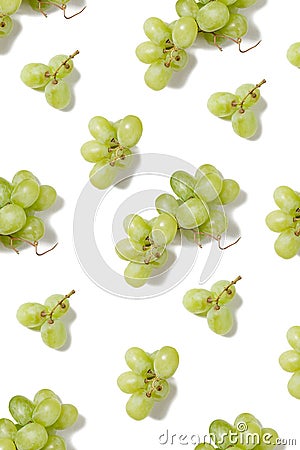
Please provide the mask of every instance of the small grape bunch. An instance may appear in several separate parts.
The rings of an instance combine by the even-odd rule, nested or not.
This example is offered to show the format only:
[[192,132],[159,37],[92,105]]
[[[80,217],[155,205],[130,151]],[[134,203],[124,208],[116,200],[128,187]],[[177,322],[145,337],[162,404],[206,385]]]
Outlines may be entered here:
[[221,335],[225,335],[230,332],[233,326],[233,316],[231,310],[225,306],[235,298],[236,291],[235,284],[242,278],[239,275],[233,282],[222,280],[214,283],[209,291],[205,289],[192,289],[186,292],[183,299],[183,304],[186,309],[193,314],[207,317],[208,327],[217,334]]
[[97,189],[105,189],[111,185],[117,176],[118,170],[126,168],[131,161],[131,158],[127,158],[132,154],[131,148],[137,145],[142,135],[143,129],[141,120],[136,116],[132,115],[128,115],[114,123],[101,116],[93,117],[90,121],[88,127],[90,133],[94,139],[83,144],[81,148],[81,153],[84,159],[89,162],[94,163],[94,166],[90,173],[90,181]]
[[286,55],[289,62],[293,65],[299,68],[300,68],[300,42],[296,42],[296,43],[291,44],[287,51],[287,55]]
[[177,369],[179,364],[179,355],[174,347],[165,346],[151,354],[147,353],[139,347],[133,347],[128,350],[125,355],[126,362],[131,371],[123,373],[118,377],[117,383],[121,391],[131,395],[126,405],[127,414],[132,418],[136,420],[143,420],[149,415],[155,403],[160,401],[166,399],[170,391],[170,386],[167,380],[173,376]]
[[285,352],[280,356],[279,361],[280,365],[282,369],[293,374],[290,379],[288,383],[288,390],[291,395],[296,398],[300,400],[300,326],[293,326],[288,330],[287,335],[287,339],[292,349]]
[[22,304],[17,311],[17,320],[24,326],[30,329],[41,331],[41,338],[46,345],[54,349],[59,349],[64,346],[67,340],[67,332],[66,327],[61,318],[63,316],[67,313],[70,307],[69,299],[75,292],[73,289],[69,294],[65,295],[57,294],[52,295],[45,300],[44,304],[30,302]]
[[45,230],[45,225],[42,219],[35,216],[35,213],[47,210],[55,203],[57,196],[55,189],[48,185],[41,185],[36,177],[32,172],[25,170],[21,170],[14,175],[11,183],[4,178],[0,178],[0,242],[5,246],[19,253],[18,247],[25,243],[34,247],[36,254],[40,256],[54,249],[57,244],[49,250],[43,253],[39,253],[37,249],[39,240],[44,236]]
[[194,450],[227,450],[266,450],[275,449],[277,445],[280,441],[277,432],[271,428],[263,428],[257,418],[253,415],[249,413],[242,413],[236,417],[233,425],[224,420],[220,419],[214,420],[209,427],[209,434],[210,438],[216,446],[210,443],[201,443],[196,446]]
[[21,79],[25,85],[33,89],[44,89],[46,99],[49,105],[60,110],[64,109],[71,103],[71,89],[64,79],[66,77],[72,73],[74,67],[73,58],[80,53],[77,49],[73,54],[69,56],[62,54],[54,56],[47,65],[40,63],[32,63],[25,65],[21,72]]
[[74,405],[62,403],[58,396],[51,389],[42,389],[35,394],[33,401],[22,395],[17,395],[11,398],[9,404],[9,411],[16,423],[9,419],[5,418],[0,418],[0,448],[4,450],[66,450],[66,443],[64,438],[56,434],[59,431],[69,428],[76,423],[78,416],[78,410]]
[[48,17],[46,12],[51,6],[55,7],[59,9],[63,12],[64,18],[69,19],[70,19],[80,14],[85,10],[86,6],[81,9],[81,10],[70,16],[66,15],[67,6],[70,1],[71,0],[28,0],[29,4],[33,10],[37,11],[44,15],[44,17]]
[[0,38],[6,37],[10,35],[12,31],[13,27],[13,21],[11,17],[14,14],[18,11],[21,5],[22,1],[23,0],[0,0]]
[[300,251],[300,194],[289,187],[285,186],[281,186],[276,188],[273,195],[275,203],[281,209],[273,211],[266,216],[266,223],[269,229],[274,232],[280,233],[274,244],[275,252],[281,257],[285,259],[289,259],[295,256]]
[[249,139],[254,136],[257,131],[258,127],[257,117],[251,107],[255,105],[260,99],[260,92],[259,88],[267,81],[263,79],[261,82],[255,85],[251,84],[244,84],[238,87],[234,94],[227,92],[217,92],[211,95],[207,102],[207,106],[210,112],[219,118],[230,119],[231,121],[234,132],[241,137]]

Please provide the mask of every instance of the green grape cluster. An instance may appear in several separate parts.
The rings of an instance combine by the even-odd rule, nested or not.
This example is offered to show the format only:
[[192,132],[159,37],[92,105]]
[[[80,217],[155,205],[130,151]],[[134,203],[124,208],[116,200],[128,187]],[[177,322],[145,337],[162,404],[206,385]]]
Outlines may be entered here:
[[216,92],[209,97],[207,104],[208,109],[211,113],[220,118],[231,120],[232,127],[235,133],[241,137],[249,139],[254,136],[258,128],[258,121],[255,112],[250,108],[253,106],[260,100],[260,92],[259,88],[267,81],[263,79],[261,82],[255,85],[251,84],[243,84],[237,88],[234,94],[229,92]]
[[9,411],[15,422],[6,418],[0,418],[0,446],[1,450],[67,450],[65,439],[57,434],[57,431],[64,430],[74,425],[78,418],[78,413],[77,409],[74,405],[62,403],[57,395],[51,389],[42,389],[35,394],[33,401],[23,396],[18,395],[11,398],[9,404]]
[[136,55],[141,62],[149,65],[144,77],[146,85],[152,89],[157,91],[166,87],[172,77],[174,71],[179,71],[185,68],[188,62],[188,54],[186,50],[192,46],[198,36],[202,37],[209,43],[221,49],[220,45],[224,39],[228,39],[238,44],[240,49],[241,40],[248,30],[248,22],[246,17],[238,12],[240,8],[246,8],[255,4],[257,0],[177,0],[176,9],[179,19],[168,24],[156,17],[148,18],[144,24],[144,32],[149,40],[140,44],[136,49]]
[[94,139],[83,144],[81,148],[81,153],[84,159],[89,162],[94,163],[94,166],[90,173],[90,181],[97,189],[105,189],[111,185],[117,176],[118,170],[126,168],[130,162],[130,158],[126,158],[132,154],[131,148],[137,145],[142,135],[143,130],[142,121],[136,116],[132,115],[128,115],[114,123],[101,116],[96,116],[91,119],[88,126],[90,133]]
[[48,209],[55,203],[57,195],[53,187],[46,185],[41,185],[35,175],[29,171],[25,170],[21,170],[14,175],[11,183],[4,178],[0,178],[0,242],[5,246],[14,250],[18,253],[17,248],[24,242],[35,247],[37,254],[37,245],[39,240],[44,236],[45,230],[45,226],[43,220],[35,216],[35,212],[44,211]]
[[288,390],[291,395],[296,398],[300,400],[300,326],[293,326],[288,330],[287,335],[287,339],[292,349],[285,352],[280,356],[279,361],[280,365],[282,369],[288,372],[293,373],[288,383]]
[[69,299],[75,292],[73,289],[69,294],[65,295],[57,294],[53,294],[45,300],[44,304],[31,302],[25,303],[20,306],[17,312],[17,319],[23,326],[36,331],[40,331],[43,342],[48,346],[54,349],[58,349],[64,346],[67,340],[67,332],[65,324],[61,319],[68,311],[70,307]]
[[207,319],[208,325],[211,330],[220,335],[224,335],[230,332],[233,326],[233,316],[231,311],[226,305],[233,300],[236,294],[235,284],[242,278],[239,275],[235,280],[231,281],[221,280],[213,284],[210,290],[202,289],[192,289],[186,292],[183,299],[183,305],[188,311],[196,315],[205,316]]
[[121,374],[118,378],[117,383],[120,389],[125,393],[131,395],[126,405],[127,414],[132,418],[136,420],[143,420],[149,415],[155,403],[165,399],[168,395],[170,391],[170,386],[167,380],[173,376],[177,369],[179,364],[179,356],[177,350],[169,346],[165,346],[160,349],[150,354],[137,347],[133,347],[128,350],[125,355],[125,359],[130,371]]
[[51,58],[48,65],[40,63],[32,63],[25,65],[21,72],[21,79],[25,85],[33,89],[44,90],[46,100],[50,106],[60,110],[65,108],[71,103],[71,90],[69,84],[63,79],[71,74],[74,68],[73,58],[80,53],[77,49],[73,54],[68,56],[64,54],[57,55]]
[[285,259],[289,259],[295,256],[300,251],[300,194],[289,187],[285,186],[281,186],[276,188],[273,195],[275,203],[281,209],[273,211],[266,216],[266,223],[270,230],[280,234],[276,240],[274,246],[276,253],[281,257]]
[[287,58],[290,63],[295,66],[299,68],[300,66],[300,42],[296,42],[296,43],[291,44],[287,51]]
[[208,443],[202,443],[197,445],[194,450],[259,450],[268,450],[275,449],[279,441],[278,434],[273,428],[263,428],[256,417],[249,413],[242,413],[236,417],[233,425],[221,419],[214,420],[209,427],[209,435],[216,447],[212,444]]

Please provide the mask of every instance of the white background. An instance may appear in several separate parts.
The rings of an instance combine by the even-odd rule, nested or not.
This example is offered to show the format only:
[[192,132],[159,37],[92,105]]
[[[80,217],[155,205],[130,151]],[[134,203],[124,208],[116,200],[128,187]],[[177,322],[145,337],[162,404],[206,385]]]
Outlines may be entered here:
[[[264,426],[276,428],[282,438],[299,438],[299,402],[289,395],[286,388],[289,377],[278,365],[278,356],[289,347],[284,334],[290,326],[300,324],[299,286],[299,257],[285,262],[274,253],[273,244],[276,236],[266,228],[264,220],[267,213],[275,208],[272,197],[275,187],[286,184],[299,191],[299,126],[300,74],[286,59],[286,50],[291,43],[299,40],[299,2],[291,0],[287,7],[281,3],[261,0],[247,11],[250,29],[244,46],[250,45],[262,37],[262,42],[254,51],[241,55],[233,43],[221,52],[200,42],[191,49],[191,62],[184,72],[175,75],[169,87],[160,92],[153,92],[144,85],[143,76],[146,67],[136,59],[134,51],[137,44],[145,40],[142,27],[145,19],[156,15],[169,22],[176,18],[174,0],[89,2],[85,13],[67,22],[58,11],[51,13],[47,19],[23,6],[16,16],[14,35],[0,42],[1,64],[1,176],[11,179],[17,170],[26,169],[33,171],[43,183],[54,185],[61,199],[46,223],[50,229],[44,241],[46,247],[58,239],[59,245],[54,252],[41,258],[36,257],[31,249],[24,249],[19,256],[4,250],[1,254],[1,367],[0,416],[9,417],[7,406],[11,396],[20,394],[30,397],[40,388],[51,388],[59,394],[64,402],[75,403],[82,417],[67,443],[70,450],[81,450],[89,448],[154,450],[161,448],[158,437],[168,429],[173,434],[206,434],[211,421],[219,417],[232,422],[240,412],[248,411],[257,416]],[[236,179],[240,184],[243,194],[231,217],[234,222],[235,236],[242,235],[241,243],[226,251],[217,270],[205,287],[220,279],[234,279],[239,273],[243,278],[237,287],[241,300],[236,302],[237,331],[232,337],[222,337],[210,332],[204,319],[191,315],[182,307],[182,298],[186,290],[197,286],[205,259],[200,253],[193,271],[180,285],[163,296],[145,300],[129,300],[106,293],[90,281],[79,265],[74,249],[72,232],[74,211],[79,194],[86,183],[91,165],[82,159],[79,151],[83,142],[90,139],[87,127],[90,117],[102,115],[114,121],[128,114],[138,115],[143,120],[144,132],[139,144],[139,153],[164,153],[185,159],[196,167],[205,163],[215,164],[226,177]],[[174,379],[176,394],[150,417],[139,423],[127,417],[125,410],[126,396],[116,387],[116,377],[126,369],[124,354],[130,346],[139,346],[150,352],[165,345],[177,347],[181,361]],[[74,108],[63,113],[50,107],[41,93],[28,89],[18,78],[22,67],[29,62],[45,62],[58,53],[71,53],[77,49],[81,50],[74,63],[77,69]],[[30,301],[41,302],[52,293],[68,293],[72,288],[78,292],[71,299],[73,311],[69,314],[71,341],[66,351],[56,351],[46,347],[38,334],[19,326],[15,316],[18,305]],[[211,116],[206,107],[207,98],[215,91],[233,91],[242,83],[257,83],[265,77],[268,82],[262,87],[261,130],[257,139],[245,140],[232,133],[231,124]],[[109,201],[102,216],[108,230],[117,199],[115,194],[110,208]],[[97,237],[106,252],[114,252],[109,232]],[[145,188],[142,179],[136,189]],[[171,448],[182,448],[178,441]],[[82,2],[75,0],[74,4],[80,7]]]

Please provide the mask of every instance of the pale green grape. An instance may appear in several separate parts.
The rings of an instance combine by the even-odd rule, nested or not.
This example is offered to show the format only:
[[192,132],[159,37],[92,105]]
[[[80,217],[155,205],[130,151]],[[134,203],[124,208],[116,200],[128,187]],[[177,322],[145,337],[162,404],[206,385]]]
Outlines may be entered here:
[[219,177],[223,178],[221,172],[214,166],[210,164],[202,164],[197,170],[195,174],[196,181],[202,178],[204,176],[209,173],[215,173],[219,175]]
[[40,218],[33,216],[28,216],[25,224],[21,230],[14,234],[14,237],[18,237],[32,242],[36,242],[40,240],[44,235],[45,231],[45,227],[44,222]]
[[266,223],[270,230],[274,231],[275,232],[281,232],[288,228],[292,228],[295,227],[295,223],[292,216],[280,210],[275,210],[268,214],[266,218]]
[[95,163],[102,159],[103,158],[108,156],[108,150],[107,146],[95,140],[91,140],[83,144],[81,148],[81,154],[86,161],[90,162]]
[[137,117],[133,115],[128,115],[122,119],[119,125],[117,133],[117,137],[118,141],[121,145],[129,148],[133,147],[137,144],[141,137],[143,129],[141,120]]
[[70,404],[61,404],[61,412],[59,417],[56,422],[52,425],[53,428],[57,430],[63,430],[68,428],[75,424],[78,418],[78,411],[76,407],[74,405]]
[[12,15],[17,12],[20,7],[22,0],[0,0],[0,12],[4,14],[11,15]]
[[128,227],[128,235],[130,239],[140,243],[142,243],[145,241],[146,237],[148,237],[151,231],[151,228],[147,222],[140,216],[136,214],[132,219]]
[[214,236],[219,236],[225,232],[227,230],[228,226],[228,220],[224,211],[215,209],[209,211],[209,218],[199,229],[200,232],[202,232],[213,235]]
[[47,321],[42,325],[40,330],[42,339],[44,343],[48,346],[52,348],[57,349],[61,348],[66,342],[67,338],[67,333],[65,325],[59,318],[53,322],[55,323],[50,323]]
[[11,398],[9,404],[9,409],[10,413],[17,423],[23,426],[24,425],[31,421],[33,411],[34,407],[33,403],[30,400],[23,396],[18,395]]
[[89,122],[88,126],[90,134],[98,141],[103,144],[109,145],[114,138],[115,140],[117,136],[116,131],[116,130],[112,124],[105,118],[101,116],[94,116]]
[[172,175],[170,179],[170,184],[173,191],[181,200],[185,201],[195,196],[194,191],[194,187],[196,182],[195,178],[186,172],[184,171],[177,171],[172,174]]
[[40,189],[39,185],[35,180],[26,179],[22,181],[17,185],[16,185],[12,192],[11,197],[11,202],[25,209],[30,207],[37,199],[39,195]]
[[0,438],[5,438],[14,440],[17,432],[17,429],[15,425],[11,420],[5,418],[1,418],[3,419],[0,419]]
[[146,20],[144,24],[144,31],[147,37],[154,43],[160,45],[166,43],[167,39],[171,39],[171,32],[168,26],[160,19],[155,17],[151,17]]
[[275,202],[280,209],[286,213],[294,215],[296,211],[300,206],[300,196],[292,189],[286,186],[280,186],[275,189],[273,196]]
[[10,199],[12,188],[9,182],[3,178],[0,177],[0,208],[1,208],[11,201],[10,200]]
[[210,291],[203,289],[192,289],[187,291],[183,299],[183,304],[186,309],[190,312],[196,314],[201,314],[207,312],[211,307],[211,303],[208,302],[208,299],[212,298],[212,294]]
[[13,178],[12,183],[15,186],[19,184],[24,180],[26,179],[30,179],[35,181],[38,182],[37,178],[35,176],[32,172],[25,170],[21,170],[16,173]]
[[237,1],[235,0],[220,0],[221,2],[228,6],[232,5]]
[[166,250],[164,250],[161,255],[160,257],[159,257],[155,260],[150,262],[150,264],[154,267],[158,268],[162,267],[167,263],[168,259],[168,251]]
[[14,443],[12,439],[6,438],[0,438],[0,450],[16,450],[15,444]]
[[15,443],[18,450],[41,450],[47,442],[48,438],[47,432],[43,426],[39,424],[35,423],[29,423],[19,430],[16,435]]
[[[155,383],[155,389],[151,393],[151,397],[156,401],[160,401],[166,399],[170,391],[170,386],[167,380],[159,380],[161,381]],[[152,390],[152,385],[150,382],[148,385],[148,392]]]
[[260,92],[259,87],[255,89],[252,94],[248,95],[248,93],[254,89],[256,85],[252,84],[243,84],[237,88],[235,94],[239,97],[240,103],[245,97],[245,100],[243,104],[243,107],[248,108],[252,106],[256,103],[257,103],[260,98]]
[[45,312],[45,306],[41,304],[37,303],[24,303],[18,308],[17,313],[17,319],[22,325],[27,327],[28,328],[35,328],[41,325],[45,321],[45,317],[42,317],[42,313]]
[[281,257],[285,259],[289,259],[293,257],[299,252],[300,248],[300,237],[295,235],[295,233],[293,229],[287,229],[279,235],[274,244],[274,247],[277,254]]
[[238,196],[240,192],[240,187],[238,183],[234,180],[228,179],[223,179],[223,183],[221,192],[220,192],[219,196],[216,200],[220,203],[224,205],[228,204],[234,201]]
[[128,168],[132,165],[133,161],[133,159],[128,157],[133,154],[132,153],[128,148],[123,148],[122,151],[122,158],[120,155],[116,161],[116,167],[120,168],[123,170]]
[[287,338],[288,342],[294,350],[295,350],[300,353],[300,326],[294,326],[290,328],[287,333]]
[[221,449],[226,449],[232,445],[230,438],[235,431],[233,427],[227,422],[223,420],[219,419],[217,419],[210,424],[209,431],[210,435],[214,441],[217,446]]
[[180,17],[175,24],[172,33],[172,40],[176,46],[182,49],[185,49],[191,46],[194,42],[198,34],[198,27],[196,22],[193,17]]
[[45,11],[51,7],[51,5],[46,3],[41,3],[37,1],[39,0],[28,0],[28,2],[32,9],[36,10],[37,11],[41,11],[39,10]]
[[213,307],[208,311],[207,316],[208,325],[211,330],[218,334],[223,335],[227,334],[232,328],[233,324],[233,317],[231,311],[225,306],[219,308]]
[[161,213],[155,220],[153,224],[151,234],[151,238],[156,244],[160,246],[164,246],[170,244],[174,239],[176,235],[177,231],[177,222],[174,217],[166,213]]
[[294,350],[290,350],[288,351],[287,351],[282,354],[281,355],[279,359],[280,367],[281,365],[282,369],[288,372],[294,372],[300,370],[300,353]]
[[232,300],[236,294],[236,289],[234,285],[231,285],[228,289],[223,292],[226,287],[230,285],[230,281],[224,280],[220,280],[212,285],[211,290],[211,292],[215,293],[218,297],[222,292],[219,302],[220,305],[224,305]]
[[196,17],[199,10],[198,6],[195,0],[177,0],[176,5],[176,10],[177,14],[181,17],[189,16]]
[[178,204],[175,197],[169,194],[161,194],[156,198],[155,203],[156,210],[157,210],[159,214],[163,213],[164,212],[171,214],[172,214],[174,217],[178,208]]
[[69,58],[68,55],[55,55],[57,56],[52,57],[48,65],[52,74],[54,74],[59,67],[60,67],[59,71],[56,73],[57,78],[63,78],[70,74],[73,70],[74,66],[73,59],[69,59],[66,63],[65,61]]
[[271,450],[276,448],[278,444],[278,440],[279,438],[278,434],[274,429],[270,428],[262,428],[261,431],[261,443],[256,448],[255,446],[255,450]]
[[185,202],[181,205],[179,207],[176,214],[176,218],[178,222],[180,227],[186,229],[192,229],[198,227],[207,221],[209,214],[207,205],[200,199],[196,198],[191,198]]
[[53,435],[52,435],[48,437],[48,440],[46,444],[42,449],[43,450],[65,450],[67,449],[65,441],[62,437]]
[[21,72],[21,79],[25,85],[31,88],[36,89],[41,88],[45,86],[49,83],[50,79],[50,70],[49,66],[39,63],[32,63],[25,65]]
[[175,348],[168,346],[163,346],[157,353],[154,360],[154,370],[157,376],[163,378],[169,378],[173,376],[177,369],[179,364],[179,357],[178,353]]
[[25,225],[26,221],[26,214],[24,211],[24,209],[17,205],[12,204],[8,204],[0,209],[0,234],[5,235],[10,235],[17,232]]
[[65,81],[61,79],[57,79],[50,82],[46,85],[45,90],[45,97],[49,105],[55,108],[60,110],[66,108],[70,104],[71,98],[71,91],[69,85]]
[[254,136],[257,131],[258,127],[257,119],[255,113],[251,110],[247,109],[242,112],[239,110],[234,113],[231,118],[232,122],[232,126],[235,133],[244,138],[250,138]]
[[288,385],[288,390],[290,394],[294,397],[298,399],[300,399],[300,370],[299,370],[295,372],[290,379]]
[[243,423],[247,424],[251,422],[255,423],[259,425],[260,425],[259,421],[253,415],[249,413],[240,413],[235,420],[234,425],[236,428],[239,423]]
[[208,110],[213,114],[218,117],[231,117],[237,109],[239,100],[237,96],[231,93],[227,92],[216,92],[209,97],[207,104]]
[[[132,239],[130,241],[131,246],[138,252],[144,253],[143,252],[145,251],[145,247],[148,243],[148,245],[147,249],[149,249],[150,241],[149,243],[147,239],[145,242],[138,242]],[[149,225],[150,227],[150,224]]]
[[126,268],[124,272],[125,281],[131,286],[136,288],[141,287],[145,284],[151,275],[153,268],[150,264],[146,265],[147,264],[137,264],[133,262],[130,262]]
[[48,209],[55,203],[57,196],[56,190],[51,186],[47,185],[41,185],[39,195],[37,199],[34,204],[31,205],[31,209],[35,211],[43,211]]
[[116,166],[111,166],[109,158],[104,158],[95,164],[89,175],[91,184],[97,188],[102,190],[108,188],[112,184],[115,179],[117,174],[117,170]]
[[161,59],[165,56],[163,51],[163,47],[160,46],[150,41],[147,41],[140,44],[139,45],[136,49],[136,55],[140,61],[146,64],[150,64],[153,63],[159,59]]
[[256,0],[238,0],[235,2],[235,6],[238,8],[247,8],[253,5],[258,1]]
[[293,65],[297,67],[300,67],[300,42],[295,42],[297,43],[293,43],[288,49],[287,54],[287,58],[289,62]]
[[44,427],[48,427],[52,425],[56,422],[59,417],[61,413],[61,403],[57,399],[53,398],[47,398],[37,404],[33,411],[32,418],[33,422],[38,423]]
[[8,36],[12,31],[13,27],[13,21],[10,16],[5,16],[0,19],[0,38]]
[[185,50],[177,50],[172,53],[172,58],[170,63],[170,67],[175,71],[179,71],[184,69],[188,63],[189,57]]
[[52,390],[48,389],[41,389],[35,394],[33,402],[36,405],[40,403],[44,400],[50,398],[54,398],[58,400],[60,399],[58,397]]
[[207,174],[198,180],[194,188],[194,191],[197,196],[206,202],[211,202],[216,199],[219,195],[222,189],[223,181],[221,177],[217,173],[212,172]]
[[216,31],[225,26],[228,21],[230,16],[229,11],[225,4],[217,0],[208,3],[203,7],[199,11],[196,18],[199,26],[202,31],[211,32]]
[[152,89],[157,91],[161,90],[166,87],[172,76],[173,72],[172,68],[166,66],[164,60],[159,60],[150,65],[145,73],[144,80],[148,87]]
[[260,440],[261,433],[261,429],[260,425],[256,422],[248,422],[247,425],[247,429],[244,431],[239,431],[239,437],[238,435],[239,443],[240,445],[244,446],[247,450],[251,450],[253,449],[259,444]]
[[147,397],[145,391],[138,391],[131,395],[126,405],[126,411],[128,415],[132,418],[136,420],[143,420],[148,416],[152,409],[154,405],[154,399],[151,397]]
[[148,371],[153,369],[153,363],[150,357],[145,351],[138,347],[130,347],[132,348],[128,349],[125,355],[125,360],[128,366],[132,371],[138,375],[145,375]]
[[124,393],[131,394],[135,392],[140,389],[143,389],[145,386],[144,377],[131,371],[129,371],[120,375],[117,380],[117,383],[119,387]]
[[[225,26],[218,31],[221,35],[227,36],[232,38],[234,39],[238,39],[245,35],[247,33],[248,29],[248,24],[247,19],[244,15],[238,14],[230,14],[229,20]],[[219,0],[221,1],[225,3],[224,0]],[[235,93],[238,95],[240,94]]]
[[131,241],[128,239],[123,239],[116,244],[115,249],[115,250],[117,254],[121,259],[137,263],[142,263],[146,260],[145,252],[139,251],[136,250],[132,245]]
[[135,215],[136,214],[130,214],[126,216],[123,221],[123,225],[124,231],[125,231],[127,235],[128,233],[130,223]]
[[57,305],[60,302],[64,299],[64,300],[55,310],[52,316],[54,320],[55,319],[59,318],[67,313],[70,307],[70,303],[68,298],[63,299],[65,296],[61,294],[54,294],[50,296],[45,300],[44,305],[49,312],[53,310]]

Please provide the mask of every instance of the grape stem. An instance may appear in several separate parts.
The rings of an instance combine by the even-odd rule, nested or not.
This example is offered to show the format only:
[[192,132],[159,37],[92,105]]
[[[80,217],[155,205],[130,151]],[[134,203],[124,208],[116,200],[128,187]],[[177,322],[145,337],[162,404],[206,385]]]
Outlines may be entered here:
[[69,56],[66,60],[61,63],[52,76],[55,82],[56,80],[57,82],[57,76],[62,67],[65,66],[66,68],[70,68],[68,66],[68,62],[72,59],[79,54],[79,50],[76,50],[73,54]]
[[19,255],[19,250],[13,246],[13,242],[16,241],[20,241],[28,244],[29,245],[34,247],[35,249],[35,254],[38,256],[42,256],[50,252],[56,248],[58,244],[58,242],[52,247],[42,253],[40,253],[38,252],[38,248],[39,242],[36,241],[32,242],[23,238],[9,235],[7,236],[10,240],[10,247],[15,253]]
[[226,292],[227,292],[230,296],[232,292],[230,288],[230,287],[234,285],[240,280],[243,278],[240,276],[239,275],[236,279],[231,282],[230,283],[230,284],[225,287],[215,300],[209,299],[208,298],[208,303],[212,303],[213,302],[216,304],[215,307],[216,310],[220,309],[219,302],[223,294]]
[[249,96],[253,96],[251,97],[254,98],[258,95],[255,92],[255,90],[261,87],[266,81],[264,78],[260,83],[256,84],[253,89],[250,90],[240,103],[238,103],[234,101],[232,102],[232,106],[237,107],[235,106],[240,106],[239,112],[242,113],[246,112],[245,111],[243,107],[245,102]]
[[198,248],[202,248],[202,247],[201,243],[197,242],[196,239],[198,237],[201,235],[207,236],[217,241],[219,249],[223,251],[231,247],[239,242],[241,238],[241,236],[235,241],[232,243],[224,247],[221,246],[221,241],[222,237],[221,235],[215,236],[209,233],[197,230],[193,229],[195,230],[192,230],[194,234],[194,242],[200,247]]
[[245,53],[257,47],[261,42],[261,40],[260,39],[257,43],[250,47],[244,50],[241,49],[242,40],[243,39],[239,38],[236,39],[229,36],[212,32],[214,38],[213,39],[214,45],[221,51],[223,51],[223,48],[217,43],[217,39],[218,37],[228,39],[238,45],[239,52],[244,53]]
[[61,307],[63,310],[66,306],[64,302],[65,300],[70,298],[74,293],[75,295],[75,290],[72,290],[69,294],[65,295],[53,308],[49,313],[45,311],[42,311],[41,313],[41,317],[49,317],[48,322],[50,324],[54,324],[53,315],[58,307]]
[[145,380],[144,379],[145,384],[150,383],[151,383],[151,387],[149,391],[146,392],[146,396],[149,398],[151,398],[152,393],[155,391],[161,391],[163,390],[163,386],[160,384],[161,378],[159,378],[150,368],[147,373],[148,374],[149,374]]
[[66,16],[66,13],[67,5],[65,4],[58,5],[58,4],[51,1],[38,0],[38,7],[40,14],[41,12],[43,16],[47,18],[48,16],[42,9],[42,5],[49,5],[54,6],[58,8],[63,11],[64,17],[66,19],[70,19],[80,14],[85,10],[87,6],[85,6],[78,12],[70,16]]
[[170,53],[170,57],[169,60],[164,63],[165,67],[169,68],[171,65],[172,61],[177,61],[177,63],[181,59],[179,55],[175,56],[174,57],[174,52],[178,52],[180,49],[173,43],[172,43],[169,39],[165,42],[171,46],[169,47],[164,49],[163,52],[164,53]]
[[126,147],[124,147],[114,138],[112,138],[111,141],[111,145],[109,149],[108,150],[109,153],[113,153],[113,154],[109,163],[113,168],[119,159],[123,161],[126,157],[125,153],[124,155],[124,149],[125,151]]

